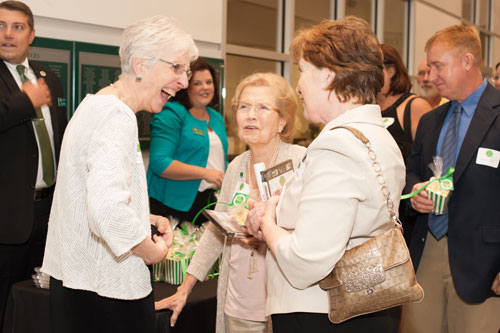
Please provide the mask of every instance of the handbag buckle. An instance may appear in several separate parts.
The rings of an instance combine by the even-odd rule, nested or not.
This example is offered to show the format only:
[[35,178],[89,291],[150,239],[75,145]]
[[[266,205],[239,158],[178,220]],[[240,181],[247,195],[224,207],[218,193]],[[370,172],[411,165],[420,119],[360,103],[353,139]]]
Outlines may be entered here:
[[[355,292],[363,290],[372,287],[381,283],[385,280],[385,274],[381,263],[373,266],[365,266],[345,273],[342,279],[342,286],[346,292]],[[367,292],[370,293],[370,289]]]

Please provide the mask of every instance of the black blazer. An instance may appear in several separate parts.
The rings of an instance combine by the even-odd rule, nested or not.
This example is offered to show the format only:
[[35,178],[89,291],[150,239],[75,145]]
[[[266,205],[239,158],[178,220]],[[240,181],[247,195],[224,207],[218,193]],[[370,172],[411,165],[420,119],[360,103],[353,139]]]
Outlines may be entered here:
[[[0,59],[0,152],[1,156],[0,171],[0,244],[22,244],[29,238],[33,225],[33,200],[38,164],[38,150],[34,131],[31,120],[36,116],[36,112],[27,95],[21,92],[16,82],[4,62]],[[58,162],[63,133],[67,124],[66,107],[58,107],[58,98],[63,98],[63,89],[57,76],[50,70],[32,61],[28,62],[38,78],[43,77],[51,92],[52,104],[50,108],[52,125],[54,134],[55,157]]]
[[[458,294],[465,300],[472,303],[478,303],[496,295],[490,289],[495,277],[500,271],[500,204],[497,193],[500,189],[500,169],[482,165],[476,163],[477,154],[480,147],[493,149],[500,152],[500,92],[488,84],[480,99],[459,153],[453,178],[455,187],[448,205],[449,217],[448,240],[449,260],[452,277]],[[438,137],[449,106],[449,102],[424,115],[420,120],[413,146],[413,151],[408,160],[405,193],[409,193],[414,184],[427,180],[433,175],[428,166],[435,154]],[[428,229],[428,214],[418,214],[410,245],[410,251],[415,269],[417,269],[424,247]]]

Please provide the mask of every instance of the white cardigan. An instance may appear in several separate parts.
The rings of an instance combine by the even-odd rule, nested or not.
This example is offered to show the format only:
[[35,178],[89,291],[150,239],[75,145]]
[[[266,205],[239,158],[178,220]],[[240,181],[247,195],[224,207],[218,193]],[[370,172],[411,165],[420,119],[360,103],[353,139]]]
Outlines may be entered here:
[[287,183],[277,207],[277,224],[290,231],[289,235],[278,241],[275,256],[268,254],[266,260],[268,297],[266,307],[266,315],[297,312],[328,313],[327,292],[320,289],[318,282],[330,273],[338,260],[344,254],[345,250],[356,246],[388,229],[389,215],[380,186],[375,179],[376,175],[365,146],[350,132],[344,129],[329,130],[335,126],[348,125],[359,129],[371,142],[397,210],[399,199],[405,183],[405,167],[399,148],[383,124],[380,109],[377,105],[365,105],[346,112],[327,124],[319,135],[308,147],[303,165],[296,172],[296,177]]
[[63,282],[64,287],[92,291],[102,296],[127,300],[143,298],[151,292],[150,274],[143,260],[132,253],[131,249],[151,234],[146,177],[141,153],[138,147],[138,129],[135,115],[131,109],[113,95],[89,95],[81,103],[68,125],[62,144],[55,192],[49,221],[47,241],[43,263],[42,271]]

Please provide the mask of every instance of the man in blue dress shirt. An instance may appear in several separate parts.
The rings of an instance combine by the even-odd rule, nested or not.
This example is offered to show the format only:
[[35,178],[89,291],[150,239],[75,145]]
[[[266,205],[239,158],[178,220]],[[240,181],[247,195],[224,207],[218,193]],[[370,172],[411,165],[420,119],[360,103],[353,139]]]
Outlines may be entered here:
[[500,228],[500,206],[496,192],[500,187],[500,92],[481,77],[481,42],[477,32],[470,26],[450,26],[435,33],[426,43],[427,61],[430,71],[430,79],[437,87],[441,95],[451,101],[422,116],[413,145],[413,152],[408,161],[405,194],[423,187],[433,174],[428,166],[434,156],[442,156],[445,173],[450,166],[456,168],[453,175],[454,189],[449,200],[447,212],[442,216],[431,213],[433,204],[424,191],[410,199],[411,207],[418,215],[410,246],[411,255],[417,274],[417,279],[424,289],[425,297],[421,303],[404,306],[401,332],[497,332],[500,327]]

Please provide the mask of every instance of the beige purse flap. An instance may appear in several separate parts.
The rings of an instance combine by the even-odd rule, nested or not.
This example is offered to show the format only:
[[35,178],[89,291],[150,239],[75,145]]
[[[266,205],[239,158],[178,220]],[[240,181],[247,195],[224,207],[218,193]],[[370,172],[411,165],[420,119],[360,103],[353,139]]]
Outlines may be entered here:
[[349,292],[356,291],[367,288],[385,281],[385,271],[409,261],[410,257],[408,250],[402,243],[397,241],[398,237],[402,237],[396,233],[401,233],[401,228],[397,226],[372,239],[369,240],[345,252],[344,256],[338,261],[335,267],[329,275],[324,279],[319,284],[322,289],[326,290],[338,287],[343,285],[345,290]]

